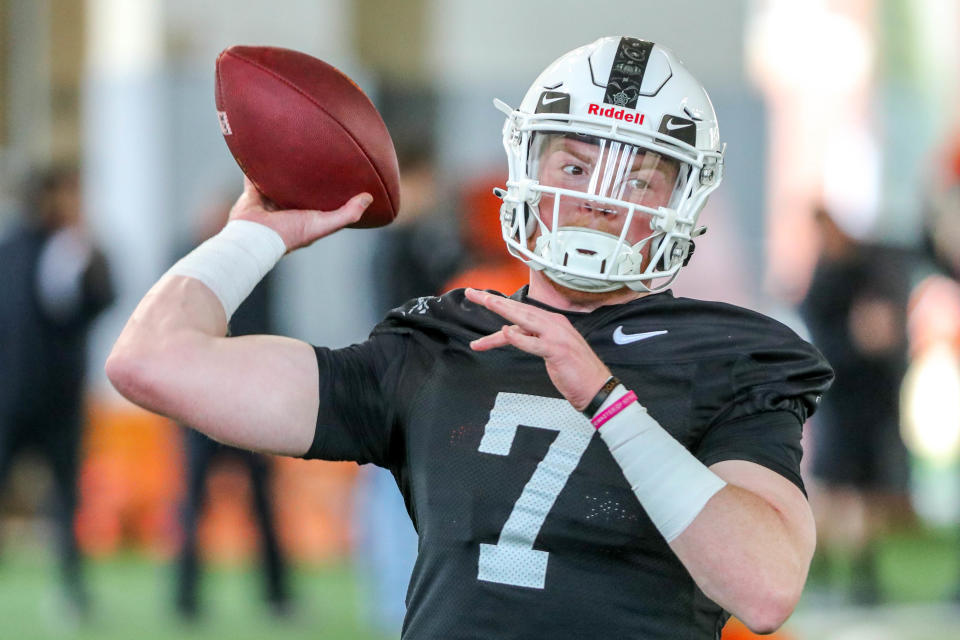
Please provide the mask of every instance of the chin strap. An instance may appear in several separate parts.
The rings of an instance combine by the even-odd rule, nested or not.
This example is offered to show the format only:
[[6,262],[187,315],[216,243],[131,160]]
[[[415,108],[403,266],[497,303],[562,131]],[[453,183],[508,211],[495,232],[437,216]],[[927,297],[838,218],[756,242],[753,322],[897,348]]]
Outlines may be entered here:
[[[597,278],[575,275],[546,267],[545,272],[550,278],[559,283],[578,290],[592,292],[604,292],[616,290],[624,286],[622,282],[612,282],[599,279],[605,274],[620,275],[634,273],[639,269],[642,262],[642,256],[634,247],[623,243],[617,253],[618,237],[602,231],[577,227],[565,227],[550,235],[537,238],[535,252],[544,259],[569,269],[590,274],[596,274]],[[615,259],[616,263],[611,265],[610,261]]]

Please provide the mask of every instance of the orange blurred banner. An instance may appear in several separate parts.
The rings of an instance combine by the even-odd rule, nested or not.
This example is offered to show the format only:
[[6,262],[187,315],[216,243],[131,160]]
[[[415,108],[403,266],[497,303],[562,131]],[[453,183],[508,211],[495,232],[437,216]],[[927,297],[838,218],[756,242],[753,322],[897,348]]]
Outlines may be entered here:
[[[103,556],[129,547],[165,557],[173,555],[180,544],[180,503],[186,487],[182,432],[172,421],[116,399],[94,396],[90,401],[80,477],[80,503],[76,520],[79,543],[85,553]],[[319,563],[333,561],[347,554],[350,547],[350,519],[353,491],[359,466],[353,463],[334,463],[275,458],[272,491],[280,538],[286,552],[295,560]],[[206,558],[223,561],[245,559],[256,552],[258,543],[252,512],[252,492],[245,468],[228,460],[214,467],[207,484],[208,495],[199,531],[200,550]]]

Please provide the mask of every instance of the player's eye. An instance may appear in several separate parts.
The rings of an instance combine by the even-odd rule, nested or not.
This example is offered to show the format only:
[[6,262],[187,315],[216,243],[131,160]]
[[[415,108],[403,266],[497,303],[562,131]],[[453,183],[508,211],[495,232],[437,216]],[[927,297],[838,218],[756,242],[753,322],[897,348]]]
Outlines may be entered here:
[[570,176],[580,176],[586,173],[583,167],[579,165],[575,164],[564,164],[561,170],[566,174]]
[[650,186],[649,182],[642,178],[631,178],[626,183],[627,188],[631,190],[643,191],[647,190]]

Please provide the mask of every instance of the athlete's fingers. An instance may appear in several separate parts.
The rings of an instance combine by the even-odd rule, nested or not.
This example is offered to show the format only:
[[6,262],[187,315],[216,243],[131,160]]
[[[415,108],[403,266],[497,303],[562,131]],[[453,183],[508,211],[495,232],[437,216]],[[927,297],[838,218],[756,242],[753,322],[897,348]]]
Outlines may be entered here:
[[309,218],[310,224],[308,235],[315,239],[328,235],[347,225],[358,221],[366,209],[373,201],[373,197],[365,192],[354,196],[338,209],[330,211],[303,212],[311,214]]
[[470,343],[471,348],[476,351],[484,351],[511,345],[531,354],[543,357],[547,355],[548,347],[537,336],[533,336],[516,325],[505,325],[499,331],[475,340]]
[[465,293],[467,299],[486,308],[513,323],[518,325],[531,334],[538,334],[538,328],[546,325],[546,316],[551,315],[547,312],[527,304],[471,288],[466,288]]
[[252,181],[244,174],[244,186],[243,193],[249,198],[256,201],[260,201],[264,198]]
[[475,340],[471,341],[470,346],[474,351],[485,351],[509,345],[505,335],[504,336],[502,328],[501,330]]
[[516,325],[504,326],[501,332],[509,343],[519,349],[528,353],[542,357],[549,355],[547,345],[537,337],[526,332],[521,328]]

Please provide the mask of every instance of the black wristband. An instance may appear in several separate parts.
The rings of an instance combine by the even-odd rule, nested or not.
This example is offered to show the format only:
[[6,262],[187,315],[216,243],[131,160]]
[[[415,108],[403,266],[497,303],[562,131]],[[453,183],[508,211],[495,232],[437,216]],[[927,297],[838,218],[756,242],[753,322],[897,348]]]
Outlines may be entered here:
[[584,409],[582,412],[588,419],[592,419],[614,389],[621,384],[620,380],[614,376],[610,376],[597,393]]

